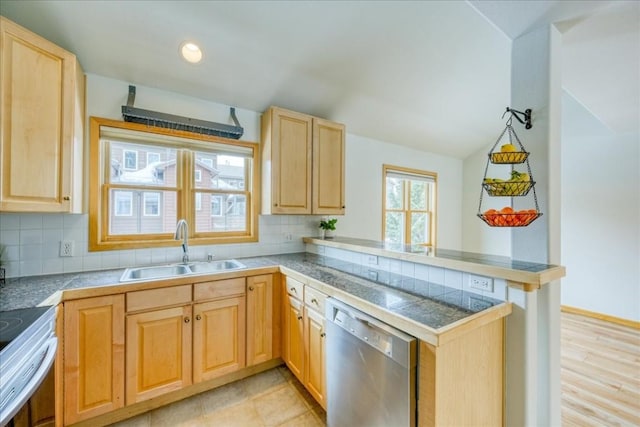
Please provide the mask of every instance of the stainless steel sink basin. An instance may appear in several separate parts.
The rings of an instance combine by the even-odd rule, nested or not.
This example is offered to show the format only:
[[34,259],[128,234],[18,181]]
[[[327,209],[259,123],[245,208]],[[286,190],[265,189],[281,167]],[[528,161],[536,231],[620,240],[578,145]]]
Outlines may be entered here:
[[126,269],[119,281],[124,282],[149,279],[158,279],[175,277],[194,274],[215,273],[246,268],[245,265],[236,260],[233,259],[229,260],[219,260],[207,262],[199,262],[187,264],[176,264],[170,265],[130,268]]
[[207,262],[192,263],[187,265],[193,273],[219,272],[224,271],[242,269],[247,267],[238,261],[233,259],[231,260],[219,260]]

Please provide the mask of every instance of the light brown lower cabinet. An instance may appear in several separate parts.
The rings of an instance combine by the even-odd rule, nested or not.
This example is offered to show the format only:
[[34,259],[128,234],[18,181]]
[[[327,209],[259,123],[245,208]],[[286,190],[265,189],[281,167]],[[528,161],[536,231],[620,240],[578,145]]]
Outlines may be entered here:
[[187,305],[127,315],[126,326],[127,339],[126,344],[126,382],[127,394],[126,401],[127,405],[146,400],[171,391],[178,390],[191,384],[192,328],[191,321],[192,305]]
[[12,419],[11,427],[55,427],[55,403],[54,394],[55,384],[55,377],[53,368],[45,378],[40,386],[28,401],[22,407]]
[[64,302],[64,328],[63,345],[60,350],[63,355],[64,424],[68,425],[113,411],[124,406],[125,402],[124,387],[125,362],[124,358],[125,328],[124,295],[120,294]]
[[247,362],[247,366],[251,366],[269,360],[273,358],[274,299],[273,284],[273,274],[264,274],[266,275],[253,276],[247,277]]
[[285,362],[293,374],[304,384],[305,361],[304,338],[304,314],[303,303],[299,300],[291,296],[287,296],[284,312],[284,330],[285,334],[284,341],[284,349],[283,354]]
[[[196,383],[214,378],[246,367],[245,336],[245,297],[243,295],[194,305],[193,344],[193,381]],[[243,287],[244,292],[244,279],[241,279]]]
[[286,294],[284,314],[284,360],[289,368],[321,406],[326,409],[326,382],[325,359],[325,334],[324,301],[328,296],[287,276],[286,281]]
[[325,322],[324,315],[316,311],[305,306],[304,327],[306,356],[304,384],[309,392],[324,409],[326,409],[326,387],[325,354]]

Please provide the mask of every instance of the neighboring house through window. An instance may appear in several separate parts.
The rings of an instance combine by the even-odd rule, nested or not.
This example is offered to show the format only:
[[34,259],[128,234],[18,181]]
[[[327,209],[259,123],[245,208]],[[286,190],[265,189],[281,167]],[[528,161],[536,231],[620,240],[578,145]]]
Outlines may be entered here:
[[124,169],[131,170],[137,170],[138,166],[138,151],[124,150],[123,149]]
[[152,192],[144,192],[144,216],[160,216],[160,193]]
[[383,165],[384,182],[383,187],[383,238],[384,242],[406,245],[416,245],[435,246],[435,221],[437,173],[388,165]]
[[147,152],[147,165],[154,163],[160,162],[161,158],[160,153],[153,152],[149,152],[148,154]]
[[128,191],[114,191],[114,216],[132,216],[132,193]]
[[[105,119],[92,118],[91,151],[99,155],[91,155],[90,174],[90,228],[89,247],[91,251],[130,248],[170,246],[177,221],[182,218],[188,219],[190,239],[195,244],[255,242],[258,238],[257,227],[258,223],[257,202],[253,196],[258,193],[257,170],[253,167],[258,155],[258,145],[254,143],[186,133]],[[193,176],[193,180],[183,178]]]

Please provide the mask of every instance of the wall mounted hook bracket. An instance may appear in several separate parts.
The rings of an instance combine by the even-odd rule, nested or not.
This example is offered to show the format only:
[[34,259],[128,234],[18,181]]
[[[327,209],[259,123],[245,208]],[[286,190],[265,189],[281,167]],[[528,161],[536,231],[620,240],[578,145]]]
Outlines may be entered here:
[[[510,121],[513,116],[522,124],[524,124],[526,129],[532,129],[531,117],[532,111],[531,109],[527,109],[523,112],[506,107],[506,110],[502,117],[504,118],[504,114],[511,113]],[[522,119],[517,115],[522,115],[523,117]]]

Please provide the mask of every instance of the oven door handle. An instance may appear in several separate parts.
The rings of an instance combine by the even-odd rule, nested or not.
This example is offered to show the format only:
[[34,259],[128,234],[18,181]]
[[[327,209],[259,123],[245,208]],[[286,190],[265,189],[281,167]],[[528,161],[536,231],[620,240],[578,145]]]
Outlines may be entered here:
[[19,391],[17,396],[13,397],[9,397],[10,401],[2,410],[0,414],[0,425],[4,425],[9,422],[12,417],[17,413],[35,392],[43,381],[52,365],[55,359],[58,341],[56,336],[52,336],[42,346],[45,352],[44,358],[25,386]]

